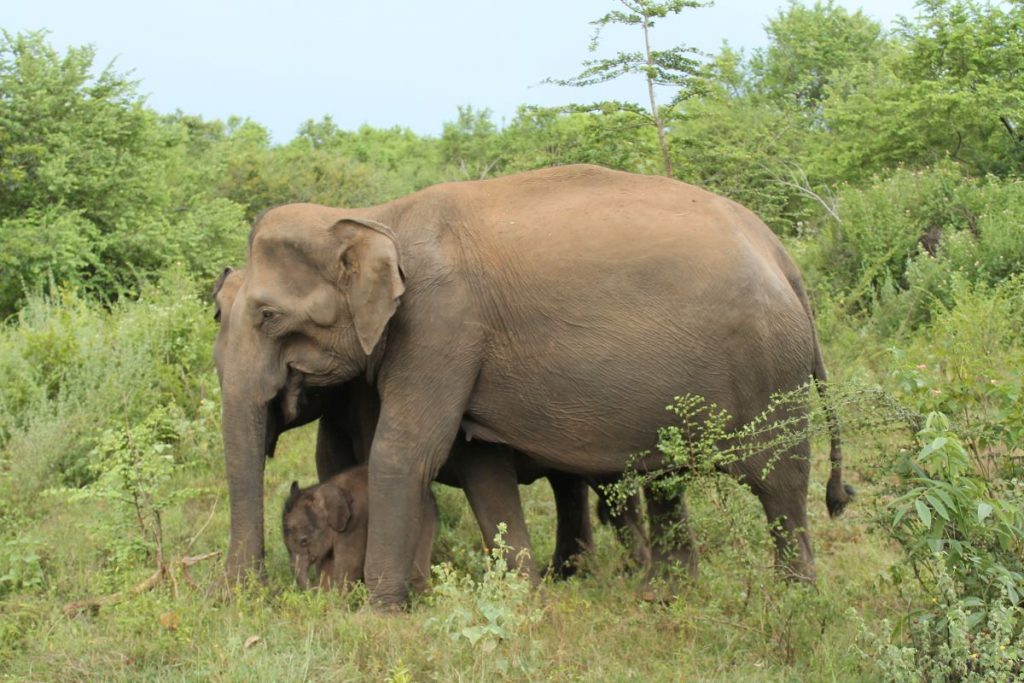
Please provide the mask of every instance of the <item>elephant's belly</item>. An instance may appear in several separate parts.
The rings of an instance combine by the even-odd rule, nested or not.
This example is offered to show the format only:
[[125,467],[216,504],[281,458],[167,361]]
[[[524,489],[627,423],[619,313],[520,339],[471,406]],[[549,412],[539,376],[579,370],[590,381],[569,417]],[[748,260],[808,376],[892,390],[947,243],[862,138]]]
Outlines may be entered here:
[[548,468],[594,476],[621,472],[625,466],[628,455],[633,451],[627,442],[600,434],[598,439],[591,439],[586,436],[594,431],[593,425],[579,425],[571,431],[562,425],[555,429],[550,425],[536,423],[529,429],[521,429],[514,423],[505,423],[493,429],[468,417],[463,420],[462,427],[468,440],[507,445],[529,458],[537,474]]
[[655,451],[658,429],[673,423],[677,418],[666,408],[679,396],[696,395],[728,412],[738,422],[746,422],[764,409],[772,393],[796,388],[809,380],[813,355],[809,339],[790,333],[783,344],[751,343],[752,334],[732,336],[731,346],[724,335],[697,336],[678,333],[624,340],[622,333],[616,336],[617,345],[564,334],[558,339],[548,339],[544,356],[501,354],[507,362],[485,365],[470,400],[466,417],[467,435],[481,440],[506,444],[542,463],[561,470],[590,475],[620,473],[635,455]]
[[655,386],[647,384],[644,391],[635,391],[636,384],[605,384],[598,378],[559,379],[548,376],[532,382],[526,381],[510,386],[478,387],[463,423],[463,429],[469,439],[506,444],[544,465],[560,470],[595,476],[621,472],[634,454],[653,449],[656,443],[657,429],[671,423],[672,415],[665,409],[679,391],[671,389],[668,381]]

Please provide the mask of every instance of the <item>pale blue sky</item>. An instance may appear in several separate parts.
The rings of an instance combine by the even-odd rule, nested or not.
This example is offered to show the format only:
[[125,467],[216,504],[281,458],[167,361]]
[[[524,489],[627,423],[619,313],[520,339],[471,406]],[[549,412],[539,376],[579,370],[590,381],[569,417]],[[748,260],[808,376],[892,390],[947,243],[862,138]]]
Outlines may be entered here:
[[[93,44],[98,50],[98,67],[114,60],[117,71],[133,73],[152,107],[161,112],[181,111],[210,118],[244,115],[268,127],[279,144],[292,138],[302,121],[330,114],[341,128],[404,126],[422,134],[439,135],[444,121],[454,120],[460,103],[493,110],[496,122],[510,121],[519,104],[553,105],[610,98],[644,101],[643,82],[624,80],[586,91],[539,84],[546,76],[567,77],[578,72],[581,61],[593,55],[586,51],[593,28],[587,23],[618,5],[614,0],[417,0],[251,1],[187,0],[154,3],[143,0],[12,0],[0,11],[0,27],[12,32],[50,29],[49,42],[62,51],[69,45]],[[655,27],[654,48],[686,44],[714,53],[724,42],[748,50],[765,45],[764,24],[788,4],[783,0],[718,0],[712,8],[689,10]],[[862,11],[887,26],[898,16],[914,16],[914,0],[838,0],[837,4]],[[640,48],[640,34],[623,28],[607,31],[599,55]]]

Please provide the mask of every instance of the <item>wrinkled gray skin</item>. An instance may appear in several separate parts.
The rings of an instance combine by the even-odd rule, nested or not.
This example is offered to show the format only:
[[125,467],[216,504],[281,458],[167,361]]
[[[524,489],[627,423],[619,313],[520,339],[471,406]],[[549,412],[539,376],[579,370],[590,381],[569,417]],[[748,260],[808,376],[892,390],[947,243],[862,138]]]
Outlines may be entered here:
[[[310,588],[309,571],[313,567],[318,574],[320,587],[344,590],[350,583],[363,580],[368,523],[368,466],[360,465],[345,470],[316,485],[301,490],[294,481],[282,513],[283,534],[293,572],[301,588]],[[433,496],[428,494],[420,511],[420,533],[414,558],[412,585],[416,591],[424,591],[429,581],[431,552],[437,525],[437,511]]]
[[[772,394],[826,379],[809,305],[798,269],[766,225],[738,204],[671,179],[622,173],[591,166],[566,166],[487,180],[435,186],[379,206],[350,210],[301,203],[271,209],[256,221],[251,232],[246,278],[233,304],[228,358],[219,364],[223,399],[223,431],[231,513],[227,571],[232,578],[263,570],[263,469],[282,420],[295,416],[289,386],[334,386],[363,376],[381,398],[369,459],[369,528],[365,573],[373,603],[389,609],[405,602],[419,530],[418,511],[460,428],[472,439],[507,445],[547,467],[595,478],[614,476],[626,469],[631,454],[648,452],[636,465],[656,470],[663,462],[655,446],[658,428],[671,421],[665,409],[675,395],[699,395],[727,412],[738,427],[765,410]],[[760,498],[775,539],[777,563],[788,574],[812,580],[815,571],[805,512],[811,453],[806,439],[781,453],[763,453],[727,467]],[[681,495],[649,503],[654,546],[687,523]],[[831,514],[841,511],[851,496],[842,481],[838,436],[834,434],[826,501]],[[684,536],[671,558],[695,567],[695,554]],[[769,420],[805,420],[803,406],[770,414]]]
[[[540,477],[547,478],[554,493],[557,517],[555,550],[546,571],[556,578],[569,578],[578,569],[578,556],[593,551],[593,536],[588,507],[588,483],[584,478],[545,468],[505,446],[478,441],[467,444],[464,432],[459,432],[448,460],[437,476],[439,482],[464,489],[479,524],[486,544],[491,544],[502,521],[507,525],[504,541],[508,548],[506,560],[510,566],[520,566],[527,575],[536,580],[537,575],[516,485],[509,486],[508,470],[513,470],[518,484],[530,484]],[[360,377],[335,387],[305,387],[296,383],[289,387],[287,401],[295,406],[289,419],[279,418],[279,431],[283,432],[319,419],[316,458],[318,477],[322,482],[354,465],[366,463],[379,412],[379,399],[374,389]],[[630,550],[632,564],[638,568],[651,570],[651,552],[639,510],[639,496],[631,496],[617,515],[610,515],[602,498],[601,521],[613,526],[622,543]],[[225,345],[230,336],[230,312],[236,295],[244,280],[244,271],[226,268],[214,285],[215,318],[220,324],[214,354],[219,366],[230,353]],[[601,499],[602,495],[595,482],[590,482]]]

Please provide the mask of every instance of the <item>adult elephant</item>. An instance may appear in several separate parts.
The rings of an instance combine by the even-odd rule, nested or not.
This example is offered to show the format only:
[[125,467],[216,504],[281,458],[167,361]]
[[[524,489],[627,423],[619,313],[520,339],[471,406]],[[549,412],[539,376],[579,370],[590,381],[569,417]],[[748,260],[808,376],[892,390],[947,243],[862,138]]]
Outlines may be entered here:
[[[248,274],[231,310],[240,332],[232,337],[233,354],[222,366],[223,428],[231,510],[231,536],[226,570],[234,577],[261,568],[263,544],[262,483],[277,402],[290,382],[326,387],[364,376],[380,396],[380,414],[370,450],[369,531],[365,576],[374,603],[384,606],[404,603],[418,530],[416,514],[460,427],[473,439],[506,444],[547,466],[592,477],[622,473],[632,454],[652,449],[672,396],[697,394],[727,411],[739,425],[762,413],[774,392],[795,389],[825,373],[799,271],[770,230],[753,214],[731,201],[675,180],[616,172],[593,166],[566,166],[483,181],[438,185],[383,205],[353,210],[298,203],[272,209],[258,218],[250,234]],[[757,455],[730,467],[760,498],[775,536],[777,561],[798,576],[813,578],[813,557],[805,526],[810,447],[805,439],[783,453]],[[830,512],[840,512],[850,496],[841,479],[841,455],[834,437],[827,501]],[[640,468],[658,468],[661,456],[648,455],[637,462]]]
[[[544,476],[553,490],[557,516],[555,547],[547,571],[556,578],[567,578],[577,572],[577,556],[592,551],[594,545],[588,505],[588,487],[597,483],[569,474],[549,469],[503,445],[469,440],[460,432],[451,448],[450,456],[436,477],[441,483],[463,489],[478,522],[485,544],[490,544],[504,524],[504,542],[508,566],[520,566],[528,577],[538,578],[519,495],[518,484],[530,484]],[[375,389],[359,376],[337,386],[305,387],[300,373],[292,373],[270,408],[272,423],[267,435],[273,442],[280,433],[319,420],[315,458],[318,478],[322,483],[354,466],[367,463],[381,403]],[[236,296],[245,281],[245,271],[226,268],[214,284],[215,320],[220,324],[214,347],[214,360],[220,373],[234,352],[232,310]],[[651,552],[640,516],[638,495],[627,499],[618,514],[608,515],[608,502],[598,489],[602,520],[612,525],[638,567],[650,567]]]

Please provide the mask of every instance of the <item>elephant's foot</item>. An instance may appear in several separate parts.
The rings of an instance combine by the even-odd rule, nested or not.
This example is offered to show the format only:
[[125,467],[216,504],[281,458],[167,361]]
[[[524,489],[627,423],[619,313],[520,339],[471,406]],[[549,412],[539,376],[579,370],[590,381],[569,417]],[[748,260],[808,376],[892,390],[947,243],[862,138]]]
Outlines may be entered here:
[[551,563],[541,570],[541,576],[544,580],[550,577],[553,580],[566,580],[578,575],[584,575],[588,573],[587,560],[587,554],[583,553],[579,553],[570,556],[564,559],[553,557]]
[[648,564],[640,591],[640,596],[643,601],[667,603],[672,601],[699,577],[699,554],[691,532],[690,539],[686,543],[666,551],[654,547],[652,561]]
[[781,532],[776,539],[777,544],[775,568],[779,577],[785,580],[793,582],[814,584],[816,580],[816,570],[813,556],[807,535],[798,530],[794,532]]
[[812,583],[816,580],[815,562],[811,542],[806,530],[806,516],[802,509],[796,509],[789,514],[770,516],[770,532],[775,544],[775,566],[779,577],[789,581]]

